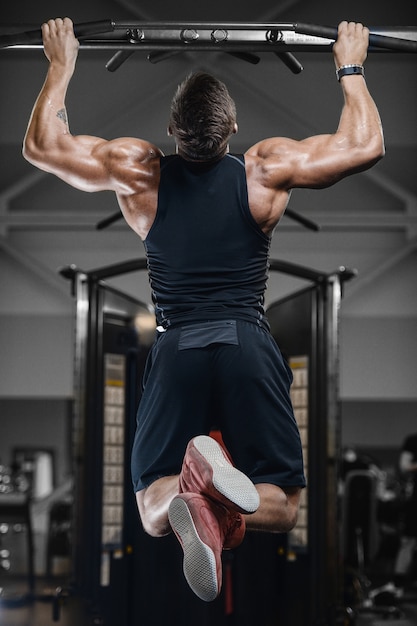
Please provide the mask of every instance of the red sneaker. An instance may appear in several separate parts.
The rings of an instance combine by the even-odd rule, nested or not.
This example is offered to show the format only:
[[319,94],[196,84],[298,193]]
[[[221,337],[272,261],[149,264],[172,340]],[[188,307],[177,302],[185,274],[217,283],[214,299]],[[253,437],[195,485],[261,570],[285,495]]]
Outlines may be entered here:
[[229,511],[223,506],[200,494],[188,493],[182,493],[173,499],[169,507],[169,519],[171,526],[181,545],[184,553],[183,566],[184,575],[190,587],[199,598],[208,602],[214,600],[220,593],[222,582],[222,562],[221,558],[222,550],[236,547],[242,542],[245,532],[245,521],[241,514]]
[[259,495],[254,485],[247,476],[234,467],[226,450],[213,438],[209,436],[201,435],[192,439],[187,447],[179,480],[180,493],[199,493],[211,498],[217,502],[224,504],[228,509],[247,514],[255,512],[259,505]]

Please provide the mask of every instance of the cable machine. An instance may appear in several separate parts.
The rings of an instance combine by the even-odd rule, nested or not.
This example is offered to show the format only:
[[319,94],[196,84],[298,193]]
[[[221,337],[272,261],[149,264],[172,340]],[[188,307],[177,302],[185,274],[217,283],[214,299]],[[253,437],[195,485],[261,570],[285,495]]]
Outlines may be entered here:
[[[299,521],[295,529],[290,533],[288,553],[287,623],[305,626],[320,624],[338,624],[337,619],[349,618],[349,607],[344,607],[343,592],[343,575],[340,556],[340,529],[341,517],[337,493],[341,439],[338,394],[339,357],[338,348],[339,314],[344,282],[354,277],[356,272],[342,268],[330,275],[295,266],[287,266],[272,260],[271,270],[286,271],[311,281],[309,286],[269,306],[267,310],[271,331],[293,371],[294,378],[291,392],[295,415],[303,444],[307,478],[307,488],[301,503]],[[300,585],[304,590],[304,599],[300,602]]]
[[131,499],[132,493],[130,475],[130,446],[133,439],[136,409],[140,394],[139,378],[156,328],[152,308],[109,287],[102,282],[100,272],[83,273],[72,266],[61,270],[61,274],[72,281],[72,288],[76,303],[75,312],[73,448],[75,482],[74,541],[73,545],[75,592],[86,600],[87,612],[99,624],[131,624],[129,610],[132,604],[129,585],[132,549],[132,538],[138,523],[135,503]]

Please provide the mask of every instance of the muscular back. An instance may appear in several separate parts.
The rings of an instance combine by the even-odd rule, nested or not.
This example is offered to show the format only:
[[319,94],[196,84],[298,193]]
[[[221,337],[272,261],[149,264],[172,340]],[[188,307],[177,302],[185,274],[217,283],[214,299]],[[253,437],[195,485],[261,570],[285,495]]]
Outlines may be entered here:
[[[130,226],[144,241],[155,219],[157,209],[160,174],[159,166],[161,153],[150,145],[147,157],[141,161],[141,166],[137,165],[133,168],[135,177],[125,191],[116,191],[120,207],[127,222]],[[276,176],[271,175],[265,160],[248,152],[245,156],[245,164],[249,203],[250,210],[255,220],[265,234],[270,235],[284,212],[289,198],[289,193],[286,189],[277,187],[276,168],[272,168]]]

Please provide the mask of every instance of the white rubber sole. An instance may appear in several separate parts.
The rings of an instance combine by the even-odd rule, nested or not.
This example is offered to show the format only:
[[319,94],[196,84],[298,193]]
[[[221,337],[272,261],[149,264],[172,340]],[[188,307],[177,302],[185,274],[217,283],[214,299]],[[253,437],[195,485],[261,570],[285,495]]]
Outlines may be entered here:
[[169,507],[168,515],[171,526],[178,537],[182,546],[184,554],[183,565],[184,575],[190,587],[197,596],[204,601],[208,602],[214,600],[218,594],[218,585],[215,556],[213,552],[206,544],[201,541],[196,529],[190,512],[185,501],[180,498],[174,498]]
[[195,447],[211,466],[213,471],[212,481],[216,490],[228,500],[239,508],[241,512],[250,514],[255,512],[259,506],[259,495],[253,483],[247,476],[232,465],[225,456],[221,447],[211,436],[201,435],[194,438],[193,442]]

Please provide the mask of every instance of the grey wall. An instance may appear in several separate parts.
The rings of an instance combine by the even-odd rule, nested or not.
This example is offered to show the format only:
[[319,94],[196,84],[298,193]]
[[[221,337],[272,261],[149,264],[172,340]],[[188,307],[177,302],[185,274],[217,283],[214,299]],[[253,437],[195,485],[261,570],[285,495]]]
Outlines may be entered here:
[[[347,283],[340,311],[340,396],[342,400],[406,400],[417,401],[417,371],[415,360],[417,349],[417,290],[415,286],[415,272],[417,268],[417,253],[413,253],[384,272],[378,272],[374,279],[361,282],[361,275]],[[72,393],[74,303],[70,295],[70,283],[56,277],[58,288],[34,271],[29,271],[14,260],[8,260],[4,255],[0,280],[0,291],[7,296],[0,302],[0,398],[42,397],[47,398],[69,398]],[[141,301],[150,302],[150,295],[145,273],[139,275],[121,277],[121,285],[136,293]],[[274,273],[271,277],[268,292],[268,303],[280,297],[282,285],[288,290],[300,288],[298,284],[290,284],[288,277]],[[313,267],[313,261],[305,259]]]
[[[385,272],[379,273],[374,280],[361,285],[360,276],[347,285],[340,312],[340,390],[343,438],[349,444],[371,443],[377,446],[397,446],[414,424],[417,428],[417,377],[415,359],[417,352],[417,297],[413,279],[416,263],[416,255],[409,256]],[[74,304],[69,293],[71,285],[62,279],[62,290],[56,289],[36,274],[25,270],[20,277],[17,271],[19,263],[13,262],[13,281],[1,274],[7,300],[2,300],[0,318],[0,418],[2,449],[1,457],[7,456],[6,448],[25,438],[37,437],[44,430],[48,437],[63,432],[66,415],[65,403],[72,397],[73,373],[73,346]],[[286,283],[286,290],[291,288],[287,278],[275,275],[271,277],[268,299],[271,303],[279,294],[278,284]],[[136,284],[139,299],[150,301],[146,278],[136,276],[131,278]],[[56,430],[49,427],[57,419]],[[48,416],[47,422],[42,410],[43,405]],[[381,413],[381,406],[390,407]]]

